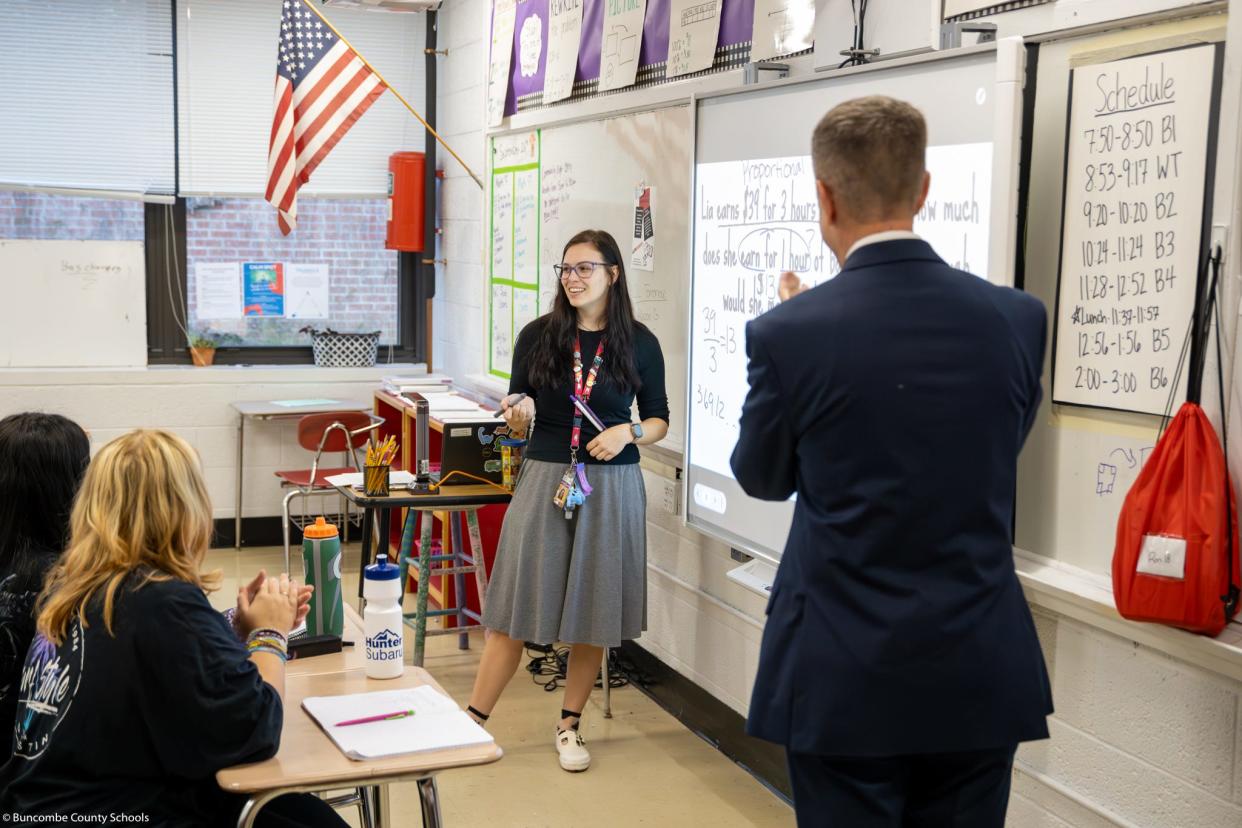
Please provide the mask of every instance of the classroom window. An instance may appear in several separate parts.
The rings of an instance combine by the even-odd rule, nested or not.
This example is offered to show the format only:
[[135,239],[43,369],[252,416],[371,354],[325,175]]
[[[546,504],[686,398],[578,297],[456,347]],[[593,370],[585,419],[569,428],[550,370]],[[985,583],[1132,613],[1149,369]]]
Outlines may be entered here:
[[[288,237],[281,236],[271,207],[257,198],[179,198],[173,205],[149,204],[145,207],[147,282],[148,357],[150,364],[189,363],[188,335],[205,331],[217,335],[217,364],[292,364],[313,362],[310,336],[297,333],[304,326],[348,332],[381,330],[380,361],[414,362],[428,360],[429,309],[435,286],[418,262],[422,254],[392,252],[384,248],[387,208],[385,199],[300,199],[298,228]],[[266,272],[281,274],[283,286],[296,292],[278,300],[253,287],[250,301],[263,315],[245,316],[247,264],[252,282],[262,286]],[[327,293],[311,279],[310,296],[298,292],[298,276],[306,289],[308,275],[326,280]],[[316,310],[311,300],[327,305],[327,311]],[[284,280],[292,269],[294,281]]]
[[[186,297],[190,332],[204,330],[232,335],[225,341],[243,347],[307,346],[311,340],[298,330],[308,325],[345,332],[381,331],[381,345],[398,342],[399,299],[397,253],[384,248],[388,203],[383,199],[300,199],[297,230],[287,237],[280,235],[273,208],[259,199],[190,198],[186,200]],[[275,294],[269,290],[268,279],[278,273],[282,290]]]
[[110,198],[76,197],[33,192],[0,191],[0,239],[14,240],[113,241],[140,241],[144,239],[144,210],[142,202]]

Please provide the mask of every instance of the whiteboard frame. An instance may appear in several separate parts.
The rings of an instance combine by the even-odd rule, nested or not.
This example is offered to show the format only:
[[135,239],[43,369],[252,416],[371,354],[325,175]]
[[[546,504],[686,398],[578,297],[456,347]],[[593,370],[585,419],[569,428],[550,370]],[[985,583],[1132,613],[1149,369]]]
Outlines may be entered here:
[[[1027,65],[1026,43],[1022,37],[1008,37],[996,42],[945,51],[931,51],[855,67],[819,72],[804,77],[790,78],[723,91],[692,95],[691,124],[695,143],[691,154],[690,205],[689,295],[687,321],[687,380],[686,385],[684,467],[681,483],[682,525],[726,544],[737,551],[779,566],[781,558],[721,529],[694,521],[690,514],[691,497],[689,463],[691,422],[692,378],[689,370],[693,340],[695,279],[693,275],[695,226],[694,194],[697,190],[698,141],[697,116],[701,102],[810,84],[831,84],[835,79],[967,58],[987,53],[996,53],[993,173],[990,227],[1001,228],[999,234],[993,231],[993,243],[989,250],[988,273],[1002,274],[1000,284],[1012,287],[1020,268],[1018,260],[1019,210],[1023,197],[1020,163],[1029,125],[1023,123],[1027,91],[1026,77]],[[1012,136],[1010,141],[999,140],[994,136]],[[1033,76],[1029,92],[1034,95]]]

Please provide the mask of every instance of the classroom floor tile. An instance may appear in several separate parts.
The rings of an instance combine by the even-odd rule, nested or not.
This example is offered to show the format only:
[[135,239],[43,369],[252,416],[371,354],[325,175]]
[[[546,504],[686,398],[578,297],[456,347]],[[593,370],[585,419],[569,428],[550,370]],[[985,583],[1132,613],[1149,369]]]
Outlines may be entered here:
[[[792,808],[632,686],[612,691],[613,719],[604,719],[600,691],[595,691],[585,712],[582,729],[592,756],[592,767],[585,773],[571,774],[561,771],[552,739],[561,704],[561,692],[549,693],[532,681],[525,658],[488,724],[506,756],[493,765],[445,772],[437,778],[445,826],[486,826],[490,828],[559,828],[645,826],[756,826],[782,828],[794,825]],[[457,649],[457,635],[428,638],[425,666],[454,698],[464,705],[472,686],[482,640],[476,633],[467,652]],[[205,568],[222,570],[222,588],[210,597],[220,609],[232,605],[239,584],[245,583],[260,568],[279,572],[284,557],[280,548],[211,550]],[[415,784],[392,785],[390,797],[397,828],[415,828],[422,825]],[[345,566],[345,599],[357,594],[357,573]],[[351,825],[358,825],[356,809],[341,811]],[[344,561],[356,559],[357,545],[349,545]],[[294,548],[294,572],[300,572],[300,549]]]

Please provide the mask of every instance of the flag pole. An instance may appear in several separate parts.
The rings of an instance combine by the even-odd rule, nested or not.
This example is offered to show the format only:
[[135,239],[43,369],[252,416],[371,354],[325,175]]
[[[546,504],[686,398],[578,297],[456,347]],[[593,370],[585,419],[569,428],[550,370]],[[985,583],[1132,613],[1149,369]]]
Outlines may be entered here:
[[439,143],[465,170],[482,190],[483,184],[478,176],[437,132],[406,100],[395,88],[391,86],[379,71],[368,61],[314,5],[313,0],[308,0],[305,4],[325,23],[340,40],[346,44],[379,79],[384,85],[426,129]]

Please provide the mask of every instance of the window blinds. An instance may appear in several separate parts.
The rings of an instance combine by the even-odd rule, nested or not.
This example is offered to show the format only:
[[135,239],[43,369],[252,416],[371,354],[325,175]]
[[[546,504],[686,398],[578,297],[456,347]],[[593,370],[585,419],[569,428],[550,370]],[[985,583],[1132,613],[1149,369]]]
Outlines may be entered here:
[[174,152],[171,11],[170,3],[145,0],[6,0],[0,4],[0,77],[4,89],[0,102],[0,188],[79,193],[165,200],[174,192]]
[[[281,0],[178,0],[177,7],[181,194],[188,195],[262,196],[266,185],[268,145],[271,125]],[[319,166],[299,196],[383,196],[387,194],[387,160],[392,151],[423,149],[423,128],[389,92],[377,100]],[[425,94],[423,64],[425,16],[329,8],[322,10],[339,32],[422,114]]]

